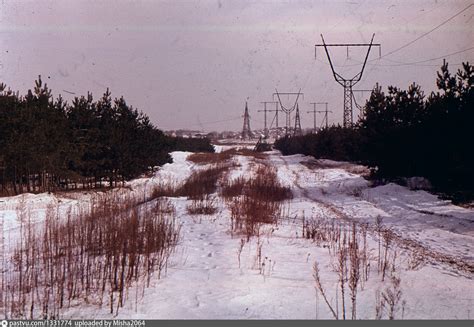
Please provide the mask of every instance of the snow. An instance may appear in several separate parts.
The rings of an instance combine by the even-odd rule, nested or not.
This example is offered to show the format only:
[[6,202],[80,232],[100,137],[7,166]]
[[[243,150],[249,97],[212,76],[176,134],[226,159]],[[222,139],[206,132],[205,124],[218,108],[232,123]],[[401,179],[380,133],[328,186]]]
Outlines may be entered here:
[[[161,279],[155,278],[135,302],[135,293],[141,285],[131,287],[128,302],[119,310],[117,318],[156,319],[333,319],[321,296],[316,295],[312,264],[317,261],[321,270],[321,278],[333,305],[336,297],[337,275],[333,269],[333,260],[327,249],[301,237],[303,219],[319,218],[355,221],[373,226],[377,217],[383,217],[383,224],[404,238],[414,240],[429,249],[474,265],[474,210],[461,208],[424,191],[414,191],[402,186],[391,184],[371,188],[369,182],[363,178],[367,168],[348,163],[320,160],[300,155],[284,156],[274,150],[266,160],[277,169],[277,174],[281,183],[292,188],[295,198],[285,204],[285,218],[276,226],[265,226],[263,236],[253,238],[244,244],[239,260],[239,252],[242,236],[230,234],[230,212],[222,201],[218,201],[218,213],[211,216],[191,216],[185,211],[188,201],[184,198],[171,199],[176,208],[177,218],[181,224],[181,240],[170,260],[166,273]],[[472,319],[474,301],[473,272],[461,271],[445,263],[429,260],[416,269],[407,268],[410,258],[409,250],[400,251],[398,259],[404,304],[404,310],[397,311],[396,319]],[[79,192],[71,195],[32,194],[0,199],[0,215],[3,219],[3,233],[13,239],[18,226],[17,207],[24,206],[39,221],[48,207],[57,208],[61,214],[79,206],[87,206],[93,195]],[[128,188],[113,191],[140,197],[149,193],[152,185],[162,182],[183,182],[198,166],[186,160],[187,152],[173,152],[173,163],[164,165],[151,178],[141,178],[127,183]],[[357,312],[360,319],[375,319],[375,294],[389,285],[372,272],[372,276],[359,294]],[[64,318],[114,318],[105,307],[82,304],[66,309],[63,313]],[[236,164],[226,178],[249,177],[254,169],[254,158],[240,155],[234,158]],[[257,249],[260,244],[264,268],[258,267]],[[369,236],[369,245],[373,247],[377,244],[373,234]],[[216,145],[216,151],[223,151],[229,147]]]
[[[298,155],[283,157],[273,155],[272,160],[278,165],[279,173],[282,177],[287,179],[289,186],[295,180],[303,195],[312,200],[328,203],[334,208],[340,211],[346,216],[359,222],[374,223],[377,217],[383,217],[383,224],[398,232],[406,238],[417,239],[422,239],[425,245],[437,251],[466,260],[474,265],[474,244],[473,240],[474,232],[474,210],[453,205],[448,201],[440,200],[434,195],[420,190],[414,191],[402,186],[391,183],[386,185],[370,188],[368,181],[358,174],[351,173],[341,168],[329,168],[313,170],[300,163],[316,161],[311,158]],[[350,170],[357,170],[357,166],[353,165]]]

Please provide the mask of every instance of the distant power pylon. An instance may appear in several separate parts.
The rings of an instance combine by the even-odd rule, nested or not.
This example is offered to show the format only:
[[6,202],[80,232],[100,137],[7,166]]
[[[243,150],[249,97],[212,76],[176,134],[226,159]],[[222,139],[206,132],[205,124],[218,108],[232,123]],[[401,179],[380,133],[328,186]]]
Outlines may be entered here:
[[294,132],[294,136],[298,136],[302,135],[301,123],[300,118],[300,116],[299,107],[297,103],[296,107],[295,124]]
[[248,111],[248,106],[246,101],[244,116],[243,116],[244,118],[242,134],[242,139],[250,139],[254,136],[253,135],[250,128],[250,117]]
[[[328,110],[328,102],[315,102],[310,104],[314,105],[313,106],[313,110],[307,112],[309,113],[313,113],[314,119],[314,127],[313,132],[315,133],[317,132],[316,115],[318,113],[323,113],[325,114],[321,125],[325,123],[326,128],[328,128],[328,112],[333,112]],[[325,105],[325,109],[324,111],[320,111],[316,110],[316,106],[319,104],[323,104]]]
[[[379,58],[381,55],[381,44],[374,44],[373,41],[375,34],[373,34],[372,38],[370,43],[356,44],[351,43],[341,44],[326,44],[322,34],[321,33],[322,44],[316,44],[315,47],[324,47],[329,62],[335,79],[338,83],[344,87],[344,97],[343,120],[343,127],[352,127],[353,123],[353,112],[352,108],[353,98],[353,92],[352,87],[356,84],[361,80],[363,72],[365,68],[370,51],[373,46],[379,46]],[[350,79],[346,79],[336,72],[335,73],[334,67],[329,54],[328,47],[342,47],[346,47],[348,52],[349,47],[358,47],[362,46],[368,48],[362,68],[355,76]]]
[[[281,109],[286,115],[286,125],[285,134],[288,135],[291,128],[291,112],[295,110],[298,102],[299,96],[303,96],[304,99],[304,94],[302,94],[300,89],[298,93],[290,92],[278,92],[276,89],[276,93],[273,94],[273,97],[277,96]],[[281,101],[280,95],[287,95],[288,97],[291,95],[296,95],[296,99],[294,104],[290,107],[284,107]]]

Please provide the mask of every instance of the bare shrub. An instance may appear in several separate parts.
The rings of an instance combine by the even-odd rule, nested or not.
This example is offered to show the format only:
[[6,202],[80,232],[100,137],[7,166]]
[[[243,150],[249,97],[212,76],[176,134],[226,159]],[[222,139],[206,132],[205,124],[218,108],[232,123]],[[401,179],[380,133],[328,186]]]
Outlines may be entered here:
[[317,262],[315,262],[313,266],[313,277],[315,281],[316,288],[321,294],[326,304],[330,310],[334,318],[337,320],[339,319],[338,315],[331,304],[328,300],[327,296],[322,284],[320,277],[319,271],[319,267]]
[[361,251],[361,264],[362,268],[361,273],[362,271],[361,278],[361,286],[363,290],[364,286],[364,285],[367,280],[368,282],[370,270],[370,261],[369,248],[367,242],[367,240],[368,224],[362,224],[361,227],[362,239],[363,247]]
[[[403,312],[403,302],[401,296],[400,277],[396,275],[398,253],[393,238],[393,234],[390,229],[381,228],[381,220],[378,220],[378,226],[373,230],[379,242],[379,253],[377,257],[371,255],[367,240],[368,226],[363,224],[358,227],[355,222],[350,223],[338,220],[318,219],[303,220],[303,234],[306,238],[314,240],[317,245],[327,248],[332,257],[333,268],[338,278],[336,296],[336,303],[334,307],[325,299],[327,305],[332,308],[333,313],[338,319],[341,311],[341,319],[357,319],[357,299],[359,290],[363,288],[364,283],[369,279],[369,271],[371,260],[378,264],[383,282],[391,284],[382,291],[376,294],[376,318],[380,319],[385,315],[391,320],[399,310],[401,304]],[[319,272],[315,267],[313,276],[317,283],[317,289],[322,288]],[[350,318],[348,314],[348,306],[347,295],[350,295],[351,311]]]
[[378,292],[376,295],[376,319],[382,319],[384,311],[389,320],[395,319],[396,312],[400,310],[404,311],[405,301],[402,300],[401,281],[400,277],[392,274],[391,278],[391,282],[389,286],[385,288],[382,293]]
[[423,267],[426,263],[426,256],[421,250],[415,249],[411,252],[409,259],[408,260],[407,269],[412,270],[417,270]]
[[261,274],[264,267],[264,264],[262,267],[262,250],[263,244],[261,241],[260,237],[257,237],[256,251],[255,260],[255,268],[258,269],[260,274]]
[[381,253],[382,245],[382,233],[383,229],[382,222],[383,221],[382,217],[378,216],[376,219],[375,226],[376,224],[377,239],[378,243],[377,270],[379,274],[382,269],[382,262],[381,257],[382,259]]
[[388,230],[384,230],[382,234],[383,236],[383,250],[384,252],[383,257],[381,260],[382,280],[383,282],[384,280],[386,275],[386,271],[389,266],[389,251],[392,241],[392,233]]
[[360,278],[360,269],[361,261],[359,249],[359,239],[357,229],[355,223],[353,223],[351,237],[349,241],[349,258],[350,264],[349,283],[348,281],[351,297],[351,302],[352,306],[351,319],[354,320],[356,319],[357,295],[358,286]]
[[[347,259],[346,236],[345,232],[343,238],[339,240],[340,243],[337,255],[337,259],[336,270],[338,274],[339,279],[339,283],[341,291],[342,309],[342,316],[343,320],[346,320],[346,316],[345,295],[345,283],[347,279],[346,263]],[[342,239],[342,244],[341,242]]]

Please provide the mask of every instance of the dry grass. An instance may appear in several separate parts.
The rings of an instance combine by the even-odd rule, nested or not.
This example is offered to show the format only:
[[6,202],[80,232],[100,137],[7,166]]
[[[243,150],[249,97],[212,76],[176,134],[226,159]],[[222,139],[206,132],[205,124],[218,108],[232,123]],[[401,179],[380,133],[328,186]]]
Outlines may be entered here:
[[247,238],[247,242],[251,237],[260,235],[260,226],[263,224],[277,224],[282,215],[283,207],[282,202],[270,201],[266,201],[254,198],[245,195],[243,196],[234,198],[232,202],[230,202],[229,207],[231,211],[231,228],[232,232],[243,233]]
[[163,181],[154,186],[151,193],[151,197],[147,200],[151,200],[156,199],[162,197],[172,197],[176,196],[178,186],[176,182],[165,182]]
[[275,168],[265,165],[257,165],[256,171],[252,177],[246,180],[244,177],[239,177],[233,180],[223,182],[221,186],[220,194],[225,200],[229,200],[234,197],[245,195],[249,197],[267,202],[277,202],[292,199],[293,195],[289,187],[282,186],[277,177]]
[[222,163],[229,160],[233,157],[237,155],[253,157],[257,159],[266,159],[266,154],[261,153],[245,148],[233,148],[217,153],[196,153],[190,154],[187,158],[187,160],[199,165],[210,164],[215,164]]
[[234,155],[238,155],[252,157],[256,159],[262,159],[260,160],[267,158],[267,155],[263,153],[255,151],[251,149],[245,148],[239,148],[235,149],[228,150],[231,151]]
[[229,201],[234,197],[240,196],[244,194],[244,187],[246,186],[247,182],[245,178],[243,177],[238,177],[238,178],[231,180],[225,179],[221,184],[220,195],[225,201]]
[[254,175],[247,180],[241,177],[222,185],[221,192],[221,196],[227,200],[231,213],[231,228],[232,232],[243,233],[249,241],[251,236],[258,236],[260,233],[260,226],[263,224],[277,224],[282,215],[283,209],[283,201],[288,200],[292,198],[292,194],[290,189],[281,185],[278,180],[275,169],[266,165],[259,165]]
[[217,183],[220,178],[229,168],[229,164],[221,163],[212,166],[209,168],[193,172],[189,178],[176,190],[176,196],[185,196],[192,200],[196,200],[203,199],[204,196],[217,192]]
[[246,189],[245,187],[245,192],[248,196],[259,199],[265,201],[275,202],[276,201],[282,201],[292,199],[293,195],[290,188],[282,186],[278,180],[275,168],[263,165],[259,165],[255,174],[255,177],[249,180]]
[[187,158],[187,160],[196,164],[202,165],[209,164],[215,164],[222,163],[230,159],[231,159],[232,155],[230,152],[224,151],[225,152],[215,153],[194,153],[190,154]]
[[[106,305],[111,313],[116,313],[129,298],[129,290],[133,283],[144,287],[148,286],[152,275],[156,273],[160,276],[162,271],[166,269],[167,261],[178,241],[180,227],[176,225],[174,217],[174,208],[170,202],[162,199],[144,208],[139,202],[131,198],[115,197],[111,195],[91,204],[90,212],[67,217],[60,219],[52,208],[48,209],[43,225],[39,226],[31,223],[27,212],[21,223],[20,237],[11,259],[11,264],[6,274],[5,318],[59,319],[63,309],[84,302],[101,306]],[[139,292],[137,286],[135,298],[135,302]],[[19,215],[24,216],[25,212],[20,210]]]
[[205,196],[213,193],[217,191],[217,183],[228,169],[235,163],[231,162],[223,162],[225,163],[214,164],[207,168],[195,171],[182,183],[180,184],[174,182],[170,183],[161,183],[153,187],[151,195],[146,201],[150,201],[162,197],[176,197],[185,196],[192,200],[202,200]]
[[367,238],[368,226],[364,224],[358,225],[339,220],[315,219],[303,222],[303,235],[307,238],[313,239],[317,245],[328,249],[329,253],[332,257],[332,270],[338,274],[338,293],[335,303],[330,301],[324,288],[318,263],[316,261],[313,268],[316,287],[335,319],[357,319],[357,301],[359,291],[364,289],[370,276],[370,267],[376,267],[376,274],[382,285],[389,284],[383,291],[376,294],[376,314],[375,318],[380,319],[385,318],[392,319],[403,310],[404,305],[400,284],[398,252],[400,249],[395,246],[389,229],[384,228],[381,219],[377,221],[377,228],[374,232],[375,237],[379,240],[378,249],[370,249],[367,244]]
[[198,199],[192,200],[191,204],[187,206],[187,212],[192,215],[212,215],[216,213],[217,212],[216,199],[216,198],[212,196],[207,195],[202,199]]

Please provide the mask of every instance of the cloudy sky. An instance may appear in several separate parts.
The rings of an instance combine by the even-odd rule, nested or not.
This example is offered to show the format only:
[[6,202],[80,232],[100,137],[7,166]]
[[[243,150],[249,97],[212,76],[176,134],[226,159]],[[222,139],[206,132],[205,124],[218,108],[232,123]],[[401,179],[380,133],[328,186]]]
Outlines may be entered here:
[[[329,102],[330,122],[342,123],[343,89],[334,80],[324,52],[320,48],[315,55],[314,45],[321,42],[320,33],[327,43],[368,42],[375,32],[374,42],[381,44],[382,59],[376,48],[372,51],[362,79],[355,89],[371,89],[377,81],[383,86],[396,85],[405,88],[412,82],[420,84],[427,94],[435,88],[436,72],[445,56],[454,72],[464,60],[474,62],[474,1],[438,0],[351,0],[347,1],[329,0],[248,1],[242,0],[161,1],[157,0],[51,0],[0,0],[0,80],[15,90],[25,92],[32,87],[37,76],[41,74],[56,95],[60,94],[67,99],[92,91],[96,99],[109,87],[113,96],[124,96],[128,103],[148,114],[157,126],[164,129],[188,128],[206,130],[241,129],[245,100],[249,104],[252,128],[263,127],[262,101],[272,101],[275,89],[281,92],[296,92],[301,89],[305,97],[299,100],[303,127],[312,127],[313,117],[306,112],[311,109],[310,102]],[[331,48],[331,55],[337,70],[343,77],[352,77],[360,69],[365,53],[363,48]],[[368,94],[356,93],[356,99],[362,104]],[[287,106],[293,99],[284,96]]]

